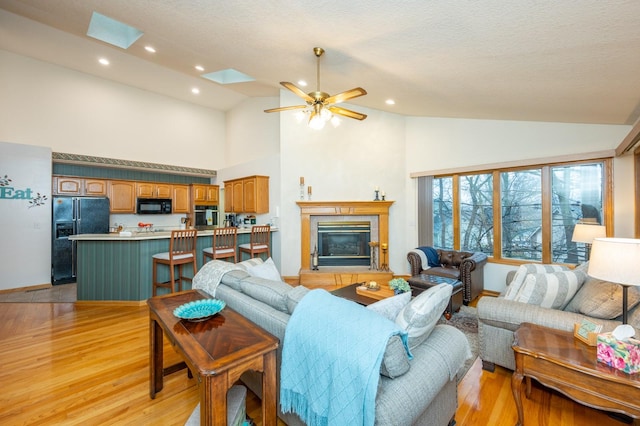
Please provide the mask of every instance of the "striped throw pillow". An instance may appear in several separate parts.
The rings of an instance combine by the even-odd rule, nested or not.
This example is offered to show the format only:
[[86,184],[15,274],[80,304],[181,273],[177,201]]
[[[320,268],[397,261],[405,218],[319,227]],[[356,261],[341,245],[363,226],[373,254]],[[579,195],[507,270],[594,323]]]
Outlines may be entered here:
[[558,309],[562,310],[569,302],[580,288],[586,279],[586,274],[581,271],[561,271],[559,272],[532,274],[527,275],[519,291],[514,300],[520,302],[536,305],[546,308]]
[[518,293],[528,274],[535,274],[548,273],[568,270],[568,267],[561,265],[539,264],[529,263],[531,264],[524,264],[519,267],[511,282],[508,286],[505,292],[505,299],[510,300],[514,300]]

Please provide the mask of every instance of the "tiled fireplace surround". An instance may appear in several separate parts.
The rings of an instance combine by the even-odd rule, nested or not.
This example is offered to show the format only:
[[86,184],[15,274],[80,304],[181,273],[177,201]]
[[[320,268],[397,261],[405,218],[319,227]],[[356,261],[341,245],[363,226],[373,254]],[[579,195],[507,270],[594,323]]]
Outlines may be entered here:
[[[300,284],[344,284],[348,281],[360,281],[373,279],[378,275],[383,275],[382,279],[387,279],[392,271],[371,271],[368,266],[321,266],[319,271],[312,271],[310,267],[312,252],[317,243],[317,230],[318,222],[330,222],[334,221],[347,222],[368,221],[371,225],[371,241],[388,244],[389,209],[393,201],[298,201],[301,212],[301,259]],[[378,252],[378,266],[381,262],[381,252]]]

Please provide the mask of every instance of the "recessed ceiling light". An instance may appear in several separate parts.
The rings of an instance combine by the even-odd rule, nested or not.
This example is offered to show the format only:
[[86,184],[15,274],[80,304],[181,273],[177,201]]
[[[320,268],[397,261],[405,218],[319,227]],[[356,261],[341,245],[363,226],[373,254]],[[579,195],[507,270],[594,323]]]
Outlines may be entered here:
[[156,53],[156,49],[151,46],[147,45],[146,47],[145,45],[145,50],[151,53]]
[[200,65],[196,65],[195,68],[196,70],[200,71],[204,71],[205,69],[204,67]]
[[105,65],[105,66],[110,64],[109,60],[105,58],[99,58],[99,60],[98,60],[100,64]]
[[307,82],[303,80],[299,80],[298,83],[301,86],[305,87],[307,86]]
[[200,89],[195,87],[191,89],[192,93],[197,95],[198,94],[200,93]]
[[395,101],[392,99],[387,99],[385,102],[386,104],[391,105],[395,105]]

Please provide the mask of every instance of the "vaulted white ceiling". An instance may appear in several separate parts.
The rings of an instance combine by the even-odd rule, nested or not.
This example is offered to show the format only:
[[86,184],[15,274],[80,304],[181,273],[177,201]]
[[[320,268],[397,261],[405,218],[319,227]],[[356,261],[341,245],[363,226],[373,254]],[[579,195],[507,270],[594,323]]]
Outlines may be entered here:
[[[333,94],[361,85],[369,93],[348,103],[411,116],[423,116],[618,124],[634,124],[640,115],[640,1],[479,0],[475,1],[424,0],[390,1],[381,0],[319,1],[282,0],[256,1],[184,0],[0,0],[0,48],[133,86],[225,111],[248,97],[277,96],[280,81],[309,81],[306,91],[315,90],[316,64],[312,49],[316,45],[327,50],[321,62],[321,90]],[[94,11],[137,28],[145,34],[126,51],[85,35]],[[253,82],[222,85],[201,78],[193,65],[200,64],[209,72],[232,68],[255,78]],[[112,64],[105,68],[95,62],[99,56],[108,56]],[[144,45],[154,46],[156,54],[145,52]],[[196,85],[202,92],[196,96],[189,91]],[[397,102],[392,107],[384,103],[389,97]]]

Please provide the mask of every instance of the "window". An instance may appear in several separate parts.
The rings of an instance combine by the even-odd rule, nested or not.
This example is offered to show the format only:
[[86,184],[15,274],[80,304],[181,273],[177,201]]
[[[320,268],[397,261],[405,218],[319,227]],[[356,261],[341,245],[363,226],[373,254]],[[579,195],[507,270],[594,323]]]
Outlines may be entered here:
[[[573,229],[578,222],[582,221],[606,225],[604,211],[611,211],[611,188],[610,175],[611,159],[566,163],[497,170],[490,172],[457,174],[429,178],[431,195],[418,207],[432,218],[432,231],[426,243],[441,248],[483,252],[496,259],[550,263],[582,263],[588,259],[588,244],[572,242]],[[501,212],[497,218],[494,212]]]
[[502,257],[507,258],[538,261],[542,260],[542,196],[541,173],[540,169],[500,172],[501,189],[500,196],[502,211]]
[[460,176],[460,235],[461,233],[460,246],[463,251],[480,251],[493,256],[493,178],[492,174],[479,174],[475,175]]
[[602,217],[604,199],[603,195],[603,167],[601,163],[572,166],[553,167],[551,171],[552,181],[552,230],[551,234],[552,262],[580,263],[586,260],[587,246],[583,243],[575,243],[571,241],[575,224],[581,221],[599,224],[603,224]]
[[453,249],[453,180],[451,177],[433,178],[433,236],[432,245],[445,249]]

